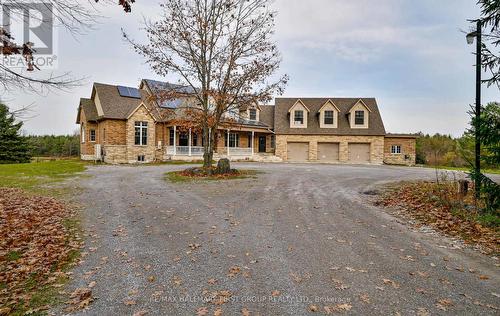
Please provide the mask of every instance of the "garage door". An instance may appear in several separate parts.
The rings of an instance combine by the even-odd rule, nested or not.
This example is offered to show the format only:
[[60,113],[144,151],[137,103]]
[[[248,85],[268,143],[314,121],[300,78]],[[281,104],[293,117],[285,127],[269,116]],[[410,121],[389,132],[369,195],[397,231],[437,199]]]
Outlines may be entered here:
[[370,161],[370,144],[360,143],[351,143],[348,145],[349,153],[349,161],[355,163],[365,163]]
[[287,145],[287,160],[290,161],[306,161],[308,160],[309,150],[309,144],[307,143],[293,142],[288,142]]
[[330,162],[334,162],[339,160],[339,143],[318,143],[318,151],[317,153],[318,161]]

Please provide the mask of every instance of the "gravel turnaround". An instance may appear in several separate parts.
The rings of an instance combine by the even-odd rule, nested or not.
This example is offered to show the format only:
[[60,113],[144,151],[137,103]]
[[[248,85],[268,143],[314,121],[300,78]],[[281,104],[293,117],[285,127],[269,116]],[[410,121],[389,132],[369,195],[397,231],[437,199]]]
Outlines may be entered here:
[[86,254],[80,266],[76,267],[67,291],[92,284],[95,301],[78,315],[188,315],[242,315],[311,315],[331,312],[352,315],[498,315],[500,304],[500,277],[498,259],[483,255],[435,233],[415,230],[373,205],[369,193],[386,182],[416,179],[433,179],[435,170],[402,167],[305,164],[273,164],[239,163],[234,167],[262,171],[253,178],[189,183],[171,183],[165,179],[165,172],[186,168],[180,165],[139,166],[91,166],[86,173],[92,176],[80,179],[81,193],[77,200],[84,206],[81,217],[86,236]]

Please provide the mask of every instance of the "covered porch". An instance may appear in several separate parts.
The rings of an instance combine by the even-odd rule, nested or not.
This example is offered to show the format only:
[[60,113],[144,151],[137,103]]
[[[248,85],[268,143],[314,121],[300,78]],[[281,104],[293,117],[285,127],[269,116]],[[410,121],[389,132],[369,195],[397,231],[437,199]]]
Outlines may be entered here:
[[[215,144],[214,159],[227,158],[234,160],[251,160],[256,157],[265,155],[270,156],[274,155],[274,135],[271,130],[263,129],[241,128],[220,128],[215,136]],[[204,153],[203,141],[201,133],[196,133],[191,130],[187,132],[180,132],[176,126],[172,126],[167,128],[169,129],[169,140],[165,150],[166,159],[171,160],[200,160]]]

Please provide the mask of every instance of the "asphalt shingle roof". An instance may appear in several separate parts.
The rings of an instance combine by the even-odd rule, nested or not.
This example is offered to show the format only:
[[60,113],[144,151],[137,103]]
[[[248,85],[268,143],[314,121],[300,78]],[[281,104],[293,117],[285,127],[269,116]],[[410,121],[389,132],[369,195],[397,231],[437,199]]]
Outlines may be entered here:
[[[275,98],[274,128],[275,134],[319,134],[342,135],[367,135],[380,136],[385,135],[385,129],[375,98],[327,98]],[[351,129],[347,116],[349,110],[361,99],[370,110],[369,116],[368,129]],[[338,119],[338,128],[320,128],[319,121],[319,110],[329,99],[337,106],[340,111]],[[290,128],[289,113],[289,109],[300,99],[309,110],[307,124],[307,128],[297,129]]]

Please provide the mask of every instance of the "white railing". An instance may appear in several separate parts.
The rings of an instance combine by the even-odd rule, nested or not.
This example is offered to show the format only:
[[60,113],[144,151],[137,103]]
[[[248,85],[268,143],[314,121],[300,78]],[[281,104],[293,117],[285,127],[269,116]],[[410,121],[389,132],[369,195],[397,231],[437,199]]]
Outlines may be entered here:
[[202,156],[204,153],[204,148],[200,146],[191,146],[191,148],[188,146],[167,146],[167,155],[174,155],[189,156],[191,150],[191,155],[194,156]]
[[[219,147],[216,151],[220,154],[229,154],[229,156],[252,156],[252,148],[232,147],[229,148],[225,147]],[[175,146],[175,151],[173,146],[167,146],[166,151],[168,155],[189,156],[189,146]],[[191,156],[202,156],[204,153],[204,148],[200,146],[191,146]]]

